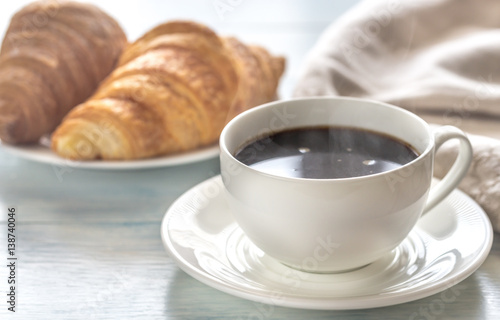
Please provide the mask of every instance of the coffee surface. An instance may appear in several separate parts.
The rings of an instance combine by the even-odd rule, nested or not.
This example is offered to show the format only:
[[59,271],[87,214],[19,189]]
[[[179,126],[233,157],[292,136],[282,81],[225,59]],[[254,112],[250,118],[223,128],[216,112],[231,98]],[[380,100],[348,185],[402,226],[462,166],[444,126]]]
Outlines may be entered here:
[[345,178],[362,176],[379,173],[397,168],[417,158],[418,154],[411,146],[395,138],[374,132],[360,129],[343,127],[315,127],[294,129],[278,132],[249,143],[236,152],[235,156],[239,161],[260,171],[280,176],[319,179]]

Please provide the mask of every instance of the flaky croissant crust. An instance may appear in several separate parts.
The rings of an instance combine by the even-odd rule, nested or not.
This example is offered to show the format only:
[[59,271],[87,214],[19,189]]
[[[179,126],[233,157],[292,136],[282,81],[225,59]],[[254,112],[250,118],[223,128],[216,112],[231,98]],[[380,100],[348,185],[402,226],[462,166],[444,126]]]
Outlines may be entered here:
[[186,151],[215,143],[225,123],[239,112],[274,98],[279,80],[284,68],[284,58],[273,58],[265,49],[245,45],[233,38],[221,38],[206,26],[186,21],[174,21],[157,26],[126,48],[120,58],[119,65],[100,86],[90,99],[70,112],[53,135],[52,147],[61,156],[74,159],[105,159],[122,160],[143,158]]
[[0,58],[0,138],[3,142],[16,143],[38,142],[42,135],[52,132],[69,110],[89,97],[114,67],[121,52],[127,43],[125,34],[116,21],[98,8],[92,5],[69,1],[39,1],[28,5],[15,14],[12,18],[1,47]]

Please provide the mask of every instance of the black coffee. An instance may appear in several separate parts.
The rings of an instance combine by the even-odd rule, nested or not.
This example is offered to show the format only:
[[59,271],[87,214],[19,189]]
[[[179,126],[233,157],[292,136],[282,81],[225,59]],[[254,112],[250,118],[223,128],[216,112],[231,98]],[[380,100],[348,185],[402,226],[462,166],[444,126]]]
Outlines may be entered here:
[[259,139],[246,145],[235,153],[235,157],[243,163],[261,171],[281,176],[320,179],[342,178],[362,176],[383,172],[397,168],[417,158],[418,154],[410,145],[390,136],[360,129],[341,127],[315,127],[313,128],[304,128],[282,131]]

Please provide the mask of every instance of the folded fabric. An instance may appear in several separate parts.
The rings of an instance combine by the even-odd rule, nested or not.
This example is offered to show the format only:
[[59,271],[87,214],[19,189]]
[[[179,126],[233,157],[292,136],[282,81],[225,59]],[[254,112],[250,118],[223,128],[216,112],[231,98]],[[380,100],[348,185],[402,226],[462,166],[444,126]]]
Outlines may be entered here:
[[[294,91],[294,96],[340,95],[367,98],[386,102],[403,107],[423,117],[431,117],[435,123],[449,124],[477,131],[492,137],[500,137],[500,1],[448,0],[368,0],[360,3],[328,27],[308,54]],[[500,232],[499,218],[500,214],[500,165],[500,141],[483,137],[473,136],[474,164],[460,187],[475,199],[486,211],[495,225],[495,230]],[[441,165],[437,163],[437,175]],[[465,126],[467,122],[475,125]],[[443,153],[450,152],[446,148]]]
[[473,0],[423,0],[419,1],[405,0],[386,0],[380,1],[368,0],[361,3],[328,28],[310,53],[302,75],[295,91],[295,95],[320,95],[331,94],[367,97],[396,104],[417,112],[445,113],[451,117],[452,113],[486,115],[500,118],[500,31],[500,2],[496,0],[484,0],[479,3]]
[[[500,232],[500,171],[499,167],[500,161],[500,140],[478,135],[468,135],[472,145],[474,155],[469,172],[460,184],[459,188],[464,191],[480,205],[488,215],[495,231]],[[458,143],[454,143],[450,141],[444,144],[437,152],[434,170],[434,175],[439,178],[443,178],[457,157]]]

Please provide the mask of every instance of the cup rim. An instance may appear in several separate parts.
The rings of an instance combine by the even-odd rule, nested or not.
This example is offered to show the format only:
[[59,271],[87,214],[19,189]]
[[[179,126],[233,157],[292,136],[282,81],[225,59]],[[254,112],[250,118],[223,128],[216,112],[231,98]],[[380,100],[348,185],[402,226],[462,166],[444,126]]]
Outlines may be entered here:
[[[228,156],[232,161],[245,168],[257,174],[281,180],[292,181],[304,181],[320,183],[327,183],[347,181],[360,181],[372,179],[405,170],[410,166],[412,166],[426,158],[433,148],[435,144],[434,140],[434,136],[428,123],[417,115],[401,107],[384,102],[370,99],[352,97],[322,96],[316,96],[314,97],[306,97],[277,100],[262,104],[242,112],[229,121],[224,127],[220,135],[219,142],[220,150]],[[285,176],[264,172],[256,169],[239,161],[229,150],[225,142],[229,130],[242,118],[251,113],[260,112],[260,110],[270,108],[273,106],[291,102],[310,101],[312,100],[343,101],[351,101],[363,103],[368,103],[380,105],[402,112],[419,122],[423,125],[429,138],[429,142],[425,149],[413,160],[397,168],[377,173],[360,176],[340,178],[313,178],[293,177]]]

